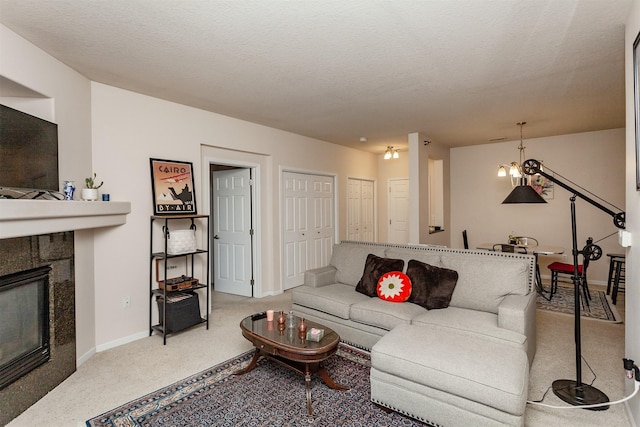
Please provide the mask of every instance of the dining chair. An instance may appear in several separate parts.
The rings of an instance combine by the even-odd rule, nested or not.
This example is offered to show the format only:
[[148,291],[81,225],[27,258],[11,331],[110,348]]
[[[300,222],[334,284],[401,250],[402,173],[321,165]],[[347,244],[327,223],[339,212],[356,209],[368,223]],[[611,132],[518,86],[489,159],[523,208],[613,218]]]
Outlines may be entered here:
[[498,243],[493,245],[493,251],[496,251],[510,253],[519,253],[526,254],[527,252],[525,248],[519,247],[517,245],[509,244]]
[[615,305],[617,301],[617,295],[619,291],[624,293],[625,287],[620,285],[625,285],[625,255],[620,253],[609,253],[606,255],[610,257],[610,264],[607,288],[607,295],[611,294],[611,302]]
[[[573,263],[553,262],[546,267],[551,271],[551,276],[550,295],[553,296],[557,291],[559,275],[565,275],[571,278],[575,275]],[[583,296],[588,306],[588,300],[591,300],[591,296],[588,288],[587,277],[587,271],[590,261],[588,256],[583,256],[583,263],[578,265],[577,275],[581,278],[581,283]],[[593,243],[593,239],[589,238],[587,241],[587,246],[589,246]]]
[[538,246],[539,244],[538,240],[536,238],[525,236],[519,236],[521,237],[517,237],[517,244],[521,246]]

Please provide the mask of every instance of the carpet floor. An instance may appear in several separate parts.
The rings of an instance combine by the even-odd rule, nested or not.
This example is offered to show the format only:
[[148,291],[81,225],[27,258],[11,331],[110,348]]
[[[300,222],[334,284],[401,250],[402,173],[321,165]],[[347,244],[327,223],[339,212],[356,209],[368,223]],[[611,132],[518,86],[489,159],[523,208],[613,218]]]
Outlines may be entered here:
[[[590,292],[592,298],[589,302],[589,307],[582,303],[581,312],[581,317],[617,323],[622,323],[622,318],[611,301],[609,297],[604,291],[591,289]],[[558,290],[549,302],[538,294],[537,301],[537,308],[574,316],[574,288],[566,286],[558,286]]]
[[424,424],[396,413],[388,414],[370,402],[370,387],[369,380],[370,354],[341,343],[336,355],[325,362],[325,367],[335,381],[349,387],[347,391],[334,390],[325,385],[318,376],[313,376],[311,393],[313,408],[313,418],[307,415],[305,384],[304,377],[280,365],[262,358],[254,369],[245,375],[237,376],[233,374],[247,365],[253,354],[253,350],[128,403],[87,421],[87,427],[120,426],[331,426],[426,426]]
[[[291,292],[257,299],[212,292],[211,326],[208,330],[201,326],[171,336],[166,345],[162,345],[162,337],[155,334],[95,354],[82,364],[74,374],[11,422],[6,427],[86,427],[86,420],[210,368],[252,349],[251,344],[240,333],[239,323],[245,316],[268,309],[288,310],[291,304]],[[574,316],[536,309],[537,352],[530,371],[529,384],[529,400],[541,400],[550,405],[568,406],[549,390],[554,380],[575,378]],[[612,402],[624,397],[631,392],[625,389],[631,382],[625,378],[621,360],[624,355],[625,325],[601,321],[583,321],[582,329],[583,380],[607,394]],[[604,426],[627,427],[635,426],[627,416],[624,405],[613,405],[607,411],[562,410],[528,404],[525,414],[525,427],[600,427]],[[617,308],[624,315],[625,293],[619,296]],[[295,408],[304,414],[304,397],[296,397],[302,402]],[[297,377],[296,386],[300,391],[304,383],[303,378]],[[351,386],[347,381],[330,371],[334,378]]]

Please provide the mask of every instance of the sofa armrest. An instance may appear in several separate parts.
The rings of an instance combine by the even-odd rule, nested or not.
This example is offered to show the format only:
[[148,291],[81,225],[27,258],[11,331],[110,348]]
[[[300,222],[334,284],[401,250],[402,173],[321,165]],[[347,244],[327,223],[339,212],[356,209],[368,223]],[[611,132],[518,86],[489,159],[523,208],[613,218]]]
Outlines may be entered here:
[[531,292],[526,295],[507,295],[498,308],[498,326],[507,329],[523,334],[527,337],[528,355],[531,363],[536,351],[536,292]]
[[305,271],[304,276],[304,284],[308,286],[315,287],[320,287],[335,283],[335,279],[337,270],[335,266],[330,265],[322,267]]

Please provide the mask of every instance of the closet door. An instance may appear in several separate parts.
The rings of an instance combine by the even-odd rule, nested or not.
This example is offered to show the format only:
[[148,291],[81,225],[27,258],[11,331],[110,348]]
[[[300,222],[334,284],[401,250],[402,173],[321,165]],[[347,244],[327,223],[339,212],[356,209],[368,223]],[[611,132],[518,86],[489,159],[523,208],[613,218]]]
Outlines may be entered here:
[[284,288],[288,289],[303,284],[305,270],[327,265],[330,259],[335,233],[334,217],[335,195],[333,177],[290,172],[283,172],[283,179],[283,231],[283,262]]
[[313,261],[307,266],[310,268],[316,268],[328,265],[331,255],[335,235],[334,214],[335,206],[334,201],[335,197],[333,177],[325,176],[310,176],[311,184],[313,207],[312,217],[309,222],[313,224],[312,235],[309,237],[312,242],[312,252],[310,258]]
[[374,181],[353,178],[349,178],[347,185],[347,216],[348,220],[347,229],[347,240],[372,242],[375,240],[374,215]]
[[374,198],[374,182],[369,180],[362,180],[361,205],[361,212],[362,236],[362,240],[368,242],[375,242],[375,218],[374,211],[375,213]]
[[362,211],[361,209],[362,205],[361,201],[362,193],[362,181],[358,179],[349,178],[347,185],[347,216],[348,220],[347,227],[347,240],[356,241],[362,241]]

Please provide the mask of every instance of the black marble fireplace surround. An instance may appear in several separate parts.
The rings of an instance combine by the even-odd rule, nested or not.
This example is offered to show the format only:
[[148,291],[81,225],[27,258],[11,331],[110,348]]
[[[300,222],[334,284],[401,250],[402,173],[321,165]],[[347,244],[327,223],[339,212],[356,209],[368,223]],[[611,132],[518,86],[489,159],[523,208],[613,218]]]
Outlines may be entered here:
[[0,425],[6,424],[54,388],[75,371],[76,367],[74,252],[74,232],[64,232],[45,235],[0,239],[0,276],[6,275],[44,266],[51,266],[48,289],[49,299],[49,310],[50,360],[39,366],[7,386],[0,391]]

